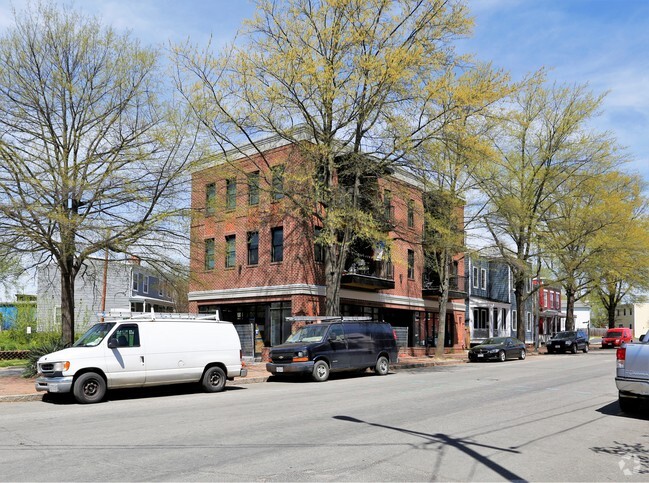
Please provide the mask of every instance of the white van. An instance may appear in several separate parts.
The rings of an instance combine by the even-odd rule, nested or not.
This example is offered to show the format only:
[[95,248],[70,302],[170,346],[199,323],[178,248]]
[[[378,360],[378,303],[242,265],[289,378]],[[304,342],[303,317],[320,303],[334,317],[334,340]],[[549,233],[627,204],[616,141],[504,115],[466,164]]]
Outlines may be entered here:
[[207,392],[216,392],[224,390],[226,379],[231,380],[236,376],[245,377],[248,371],[243,367],[240,339],[232,323],[219,320],[217,315],[169,314],[156,314],[152,312],[147,314],[131,315],[107,320],[92,327],[71,347],[41,357],[38,362],[39,376],[35,384],[37,391],[47,391],[51,393],[67,393],[72,391],[76,400],[81,403],[101,402],[107,389],[137,387],[181,383],[200,382]]

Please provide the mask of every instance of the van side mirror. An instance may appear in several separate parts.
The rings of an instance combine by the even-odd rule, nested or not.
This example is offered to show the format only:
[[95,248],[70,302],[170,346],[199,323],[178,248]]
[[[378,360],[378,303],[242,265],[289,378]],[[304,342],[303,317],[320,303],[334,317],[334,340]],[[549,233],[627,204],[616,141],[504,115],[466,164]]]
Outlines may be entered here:
[[118,347],[118,343],[117,339],[113,337],[108,340],[108,348],[109,348],[113,349]]
[[639,339],[642,343],[645,339],[645,335],[640,335]]

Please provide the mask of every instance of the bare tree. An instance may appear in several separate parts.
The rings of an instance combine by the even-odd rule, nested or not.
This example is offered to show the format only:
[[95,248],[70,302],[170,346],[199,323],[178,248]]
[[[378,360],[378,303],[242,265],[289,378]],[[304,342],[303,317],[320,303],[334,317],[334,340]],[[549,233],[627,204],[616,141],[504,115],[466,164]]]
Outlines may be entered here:
[[21,13],[14,11],[15,23],[0,40],[0,243],[14,254],[31,257],[35,265],[55,263],[60,273],[62,290],[61,307],[63,340],[69,343],[74,340],[74,281],[85,260],[108,249],[145,257],[147,253],[169,253],[180,236],[175,224],[183,210],[176,199],[188,159],[183,131],[176,128],[183,120],[169,117],[169,109],[162,103],[158,53],[90,18],[58,5],[42,3]]

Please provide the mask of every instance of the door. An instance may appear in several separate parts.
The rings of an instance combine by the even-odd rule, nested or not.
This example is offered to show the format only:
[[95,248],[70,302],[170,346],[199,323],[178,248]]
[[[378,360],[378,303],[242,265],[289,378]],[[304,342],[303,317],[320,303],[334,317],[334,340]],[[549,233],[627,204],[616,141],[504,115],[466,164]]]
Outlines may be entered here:
[[331,370],[338,370],[350,368],[349,354],[345,335],[342,324],[338,323],[331,325],[324,344],[326,354],[330,361],[330,366]]
[[349,362],[349,367],[360,369],[374,366],[376,359],[374,356],[374,344],[370,334],[370,323],[361,323],[356,322],[352,323],[344,323],[343,326],[347,342]]
[[145,382],[145,355],[140,339],[139,328],[137,324],[121,324],[116,329],[108,338],[108,342],[112,344],[116,343],[116,347],[107,349],[105,360],[106,362],[106,374],[109,387],[121,387],[142,386]]

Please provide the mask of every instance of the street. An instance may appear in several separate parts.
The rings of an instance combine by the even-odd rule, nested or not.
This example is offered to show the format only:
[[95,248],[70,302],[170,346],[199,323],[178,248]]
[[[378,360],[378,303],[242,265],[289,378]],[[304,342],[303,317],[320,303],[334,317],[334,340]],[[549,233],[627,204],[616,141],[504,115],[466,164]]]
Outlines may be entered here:
[[144,391],[120,391],[109,395],[105,403],[85,406],[67,401],[0,404],[0,481],[14,481],[388,481],[647,481],[649,477],[649,418],[620,414],[614,380],[616,351],[594,350],[587,354],[543,355],[502,363],[485,363],[400,371],[381,378],[370,374],[337,376],[325,383],[283,381],[237,386],[229,382],[225,393],[207,394],[185,388]]

